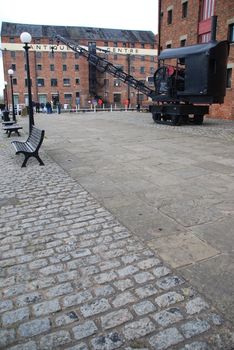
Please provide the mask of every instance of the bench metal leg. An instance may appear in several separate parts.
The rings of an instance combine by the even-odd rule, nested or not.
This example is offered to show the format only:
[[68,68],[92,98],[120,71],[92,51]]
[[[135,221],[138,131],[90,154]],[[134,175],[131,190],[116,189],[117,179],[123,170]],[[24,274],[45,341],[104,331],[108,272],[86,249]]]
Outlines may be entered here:
[[40,155],[34,154],[32,155],[28,154],[23,155],[25,156],[25,158],[23,162],[21,167],[26,167],[27,162],[30,157],[35,157],[38,161],[40,165],[40,166],[44,166],[44,163],[39,156]]
[[44,163],[39,156],[40,155],[35,155],[36,158],[40,164],[40,166],[44,166]]
[[25,154],[24,153],[25,158],[23,162],[21,167],[26,167],[26,164],[30,156]]

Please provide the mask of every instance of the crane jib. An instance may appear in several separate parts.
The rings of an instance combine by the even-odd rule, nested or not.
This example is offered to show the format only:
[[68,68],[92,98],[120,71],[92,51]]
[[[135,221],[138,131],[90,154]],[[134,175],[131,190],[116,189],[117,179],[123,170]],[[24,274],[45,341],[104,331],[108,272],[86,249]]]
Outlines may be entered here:
[[151,97],[155,95],[155,91],[151,89],[142,82],[136,79],[132,76],[130,74],[126,73],[121,69],[105,59],[95,54],[90,52],[84,48],[72,42],[57,34],[56,33],[55,39],[62,42],[68,46],[72,50],[78,53],[86,58],[89,63],[97,68],[101,72],[106,72],[116,77],[125,83],[136,89],[147,96]]

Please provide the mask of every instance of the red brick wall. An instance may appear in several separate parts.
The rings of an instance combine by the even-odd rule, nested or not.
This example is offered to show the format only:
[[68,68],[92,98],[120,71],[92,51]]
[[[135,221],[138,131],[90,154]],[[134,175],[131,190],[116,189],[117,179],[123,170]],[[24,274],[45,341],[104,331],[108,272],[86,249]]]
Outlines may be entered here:
[[[172,41],[172,47],[180,47],[180,36],[187,35],[187,45],[196,44],[197,40],[198,14],[199,0],[189,0],[188,11],[188,18],[182,18],[182,9],[181,0],[161,0],[161,13],[163,14],[161,17],[161,43],[162,49],[166,48],[166,41]],[[167,9],[171,6],[173,6],[173,11],[172,9],[173,15],[172,24],[167,24]]]

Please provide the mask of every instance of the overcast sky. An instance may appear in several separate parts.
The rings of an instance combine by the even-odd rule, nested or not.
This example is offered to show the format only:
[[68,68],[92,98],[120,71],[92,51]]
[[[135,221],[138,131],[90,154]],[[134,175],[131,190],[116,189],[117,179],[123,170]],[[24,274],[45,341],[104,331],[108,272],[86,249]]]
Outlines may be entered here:
[[[3,21],[17,23],[39,24],[56,25],[93,27],[119,29],[145,30],[149,30],[156,34],[157,32],[157,20],[158,0],[143,0],[142,2],[134,0],[66,0],[60,4],[58,0],[10,0],[4,0],[4,5],[1,6],[0,19],[0,27]],[[4,81],[1,56],[0,59],[0,96],[4,85]]]

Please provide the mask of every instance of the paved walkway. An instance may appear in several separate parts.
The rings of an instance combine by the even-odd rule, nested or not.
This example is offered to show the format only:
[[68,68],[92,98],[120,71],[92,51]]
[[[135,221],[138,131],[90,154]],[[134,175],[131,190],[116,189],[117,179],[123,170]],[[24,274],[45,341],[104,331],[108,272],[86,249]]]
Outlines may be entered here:
[[[119,215],[100,204],[98,194],[104,186],[100,186],[97,192],[87,191],[81,178],[81,186],[73,167],[68,165],[77,154],[77,149],[84,151],[79,141],[75,148],[73,142],[78,134],[86,136],[87,123],[91,122],[88,128],[96,138],[90,146],[94,151],[95,143],[100,146],[104,132],[112,139],[118,136],[93,126],[100,120],[91,115],[83,116],[60,115],[51,117],[41,116],[36,118],[37,124],[45,127],[47,135],[40,154],[46,166],[41,168],[36,161],[29,161],[27,168],[21,169],[22,157],[14,155],[9,139],[2,132],[0,138],[0,171],[1,175],[0,220],[1,229],[0,262],[0,349],[23,350],[46,349],[93,350],[132,349],[150,350],[154,349],[205,350],[210,349],[231,350],[234,345],[234,335],[232,325],[213,304],[212,300],[197,290],[196,283],[191,283],[161,257],[156,252],[155,246],[150,247],[143,237],[145,233],[141,222],[135,224],[138,230],[131,230],[121,223]],[[86,164],[80,164],[84,176],[89,168],[89,149],[86,151]],[[61,166],[67,165],[67,171],[55,163],[49,154],[55,158],[60,156]],[[140,129],[149,127],[142,120],[138,120]],[[118,127],[124,121],[116,115]],[[112,121],[100,116],[108,126]],[[125,124],[126,138],[131,129]],[[130,114],[128,125],[135,122]],[[58,144],[64,152],[58,154]],[[69,157],[66,146],[70,142]],[[26,120],[21,121],[26,131]],[[126,167],[130,159],[126,157],[125,162]],[[227,131],[228,137],[234,137]],[[24,131],[22,139],[27,137]],[[131,158],[138,161],[142,158]],[[136,140],[140,140],[135,132]],[[96,157],[101,155],[96,151]]]

